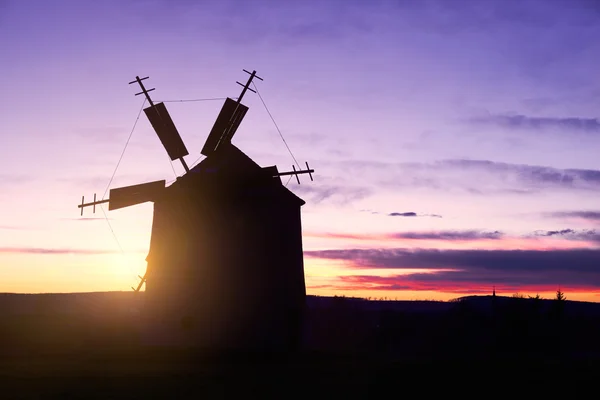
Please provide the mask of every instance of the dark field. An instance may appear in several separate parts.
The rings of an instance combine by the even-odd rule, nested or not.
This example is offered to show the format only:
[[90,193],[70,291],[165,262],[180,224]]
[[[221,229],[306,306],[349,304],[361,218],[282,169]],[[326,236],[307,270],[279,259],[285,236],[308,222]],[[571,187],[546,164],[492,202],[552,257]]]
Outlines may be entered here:
[[139,345],[139,317],[135,310],[144,296],[125,292],[52,295],[0,295],[0,399],[25,398],[212,398],[225,396],[295,398],[302,396],[360,397],[440,394],[499,393],[517,395],[528,389],[537,394],[563,392],[574,396],[596,378],[600,356],[600,305],[593,303],[563,302],[525,299],[477,297],[454,303],[422,302],[371,302],[342,298],[309,298],[303,349],[293,354],[228,353],[219,355],[200,350],[150,348]]

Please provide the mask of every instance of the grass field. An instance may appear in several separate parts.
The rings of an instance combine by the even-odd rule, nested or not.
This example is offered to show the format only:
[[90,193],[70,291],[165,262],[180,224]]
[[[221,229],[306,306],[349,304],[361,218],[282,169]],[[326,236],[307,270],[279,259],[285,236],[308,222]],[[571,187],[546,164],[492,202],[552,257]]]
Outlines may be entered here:
[[411,395],[480,395],[493,389],[494,396],[502,394],[522,395],[529,391],[537,395],[567,393],[574,395],[595,381],[597,366],[585,363],[543,362],[519,359],[471,361],[467,360],[440,360],[396,362],[319,354],[305,355],[290,359],[278,359],[247,355],[219,359],[181,354],[144,354],[136,356],[131,354],[90,354],[78,357],[4,358],[0,364],[1,399],[60,398],[66,399],[159,398],[302,398],[376,398],[385,397],[396,398]]
[[490,299],[478,299],[463,304],[355,303],[340,299],[310,299],[309,329],[304,349],[295,354],[230,353],[217,355],[190,349],[142,347],[138,339],[139,326],[131,307],[132,296],[128,294],[82,294],[78,295],[0,295],[0,399],[5,399],[220,398],[377,398],[476,394],[522,396],[525,392],[556,395],[561,392],[573,397],[596,380],[600,367],[600,316],[597,305],[568,303],[565,309],[556,308],[554,304],[504,298],[490,311]]

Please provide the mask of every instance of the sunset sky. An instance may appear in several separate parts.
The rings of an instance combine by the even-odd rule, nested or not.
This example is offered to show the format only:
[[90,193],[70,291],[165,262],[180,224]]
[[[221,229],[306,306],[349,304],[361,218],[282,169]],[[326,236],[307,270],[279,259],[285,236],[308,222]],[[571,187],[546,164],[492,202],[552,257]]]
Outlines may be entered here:
[[[309,294],[416,299],[448,299],[470,294],[490,294],[494,285],[499,294],[525,293],[552,296],[559,286],[573,300],[600,301],[600,143],[600,74],[600,6],[593,0],[281,1],[104,0],[0,0],[0,292],[36,293],[129,290],[145,271],[152,219],[152,203],[109,212],[87,210],[79,216],[81,196],[102,198],[144,101],[135,85],[127,85],[137,75],[151,77],[146,82],[155,101],[236,97],[248,76],[241,69],[256,70],[263,79],[255,84],[295,157],[316,170],[314,183],[302,175],[300,186],[292,179],[287,187],[308,202],[302,209],[307,290]],[[163,179],[171,181],[184,172],[179,162],[172,163],[142,112],[110,188]],[[261,165],[290,169],[293,161],[258,95],[249,92],[243,100],[250,109],[232,142]],[[187,164],[196,162],[223,100],[165,103],[190,153]]]

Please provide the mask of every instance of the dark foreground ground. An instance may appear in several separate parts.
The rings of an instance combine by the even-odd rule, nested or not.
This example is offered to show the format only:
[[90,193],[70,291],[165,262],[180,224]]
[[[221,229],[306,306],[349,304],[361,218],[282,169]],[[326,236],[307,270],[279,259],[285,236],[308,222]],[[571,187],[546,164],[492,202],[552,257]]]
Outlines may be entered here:
[[240,353],[217,356],[188,349],[165,349],[141,347],[137,340],[136,300],[130,292],[68,295],[0,295],[0,399],[57,398],[61,399],[164,398],[298,398],[302,397],[365,398],[445,395],[510,396],[561,394],[576,398],[590,396],[600,371],[600,307],[595,304],[500,298],[475,298],[455,303],[415,302],[365,302],[340,298],[308,298],[308,317],[303,350],[298,353],[273,355]]
[[133,359],[129,358],[100,356],[64,359],[60,358],[4,360],[2,364],[0,384],[3,399],[56,398],[72,399],[151,398],[212,398],[225,397],[256,398],[273,397],[277,398],[324,397],[359,397],[364,398],[445,395],[505,395],[520,396],[527,393],[532,395],[559,394],[580,398],[597,380],[596,366],[573,363],[542,364],[532,360],[514,360],[503,362],[468,362],[464,361],[388,363],[367,360],[320,355],[294,361],[261,359],[248,357],[228,360],[200,359],[183,361],[171,356],[145,356]]
[[568,395],[572,398],[582,398],[594,393],[598,375],[598,362],[521,359],[487,360],[445,359],[396,362],[335,355],[313,354],[291,359],[267,358],[263,356],[242,355],[218,358],[173,354],[146,353],[135,355],[125,353],[119,354],[93,354],[76,357],[46,357],[3,359],[0,365],[0,399],[15,399],[54,398],[61,399],[114,399],[160,398],[169,399],[202,398],[386,398],[438,396],[520,396]]

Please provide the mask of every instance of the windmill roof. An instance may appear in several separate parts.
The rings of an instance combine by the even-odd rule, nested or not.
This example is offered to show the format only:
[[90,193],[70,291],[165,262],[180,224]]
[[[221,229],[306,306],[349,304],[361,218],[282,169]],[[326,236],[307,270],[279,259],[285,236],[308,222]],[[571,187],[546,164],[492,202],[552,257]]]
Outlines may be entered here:
[[190,170],[190,173],[201,173],[209,169],[225,169],[241,171],[242,170],[249,172],[257,172],[262,169],[261,167],[248,156],[235,146],[230,143],[229,144],[220,146],[219,150],[207,157],[201,162]]
[[197,185],[201,185],[203,181],[217,181],[230,184],[251,187],[260,187],[263,192],[267,191],[270,195],[281,196],[302,205],[306,202],[281,184],[281,179],[273,177],[273,172],[277,172],[277,168],[273,166],[264,168],[259,165],[237,147],[230,143],[220,146],[218,150],[210,155],[171,185],[170,187],[179,187],[190,184]]

